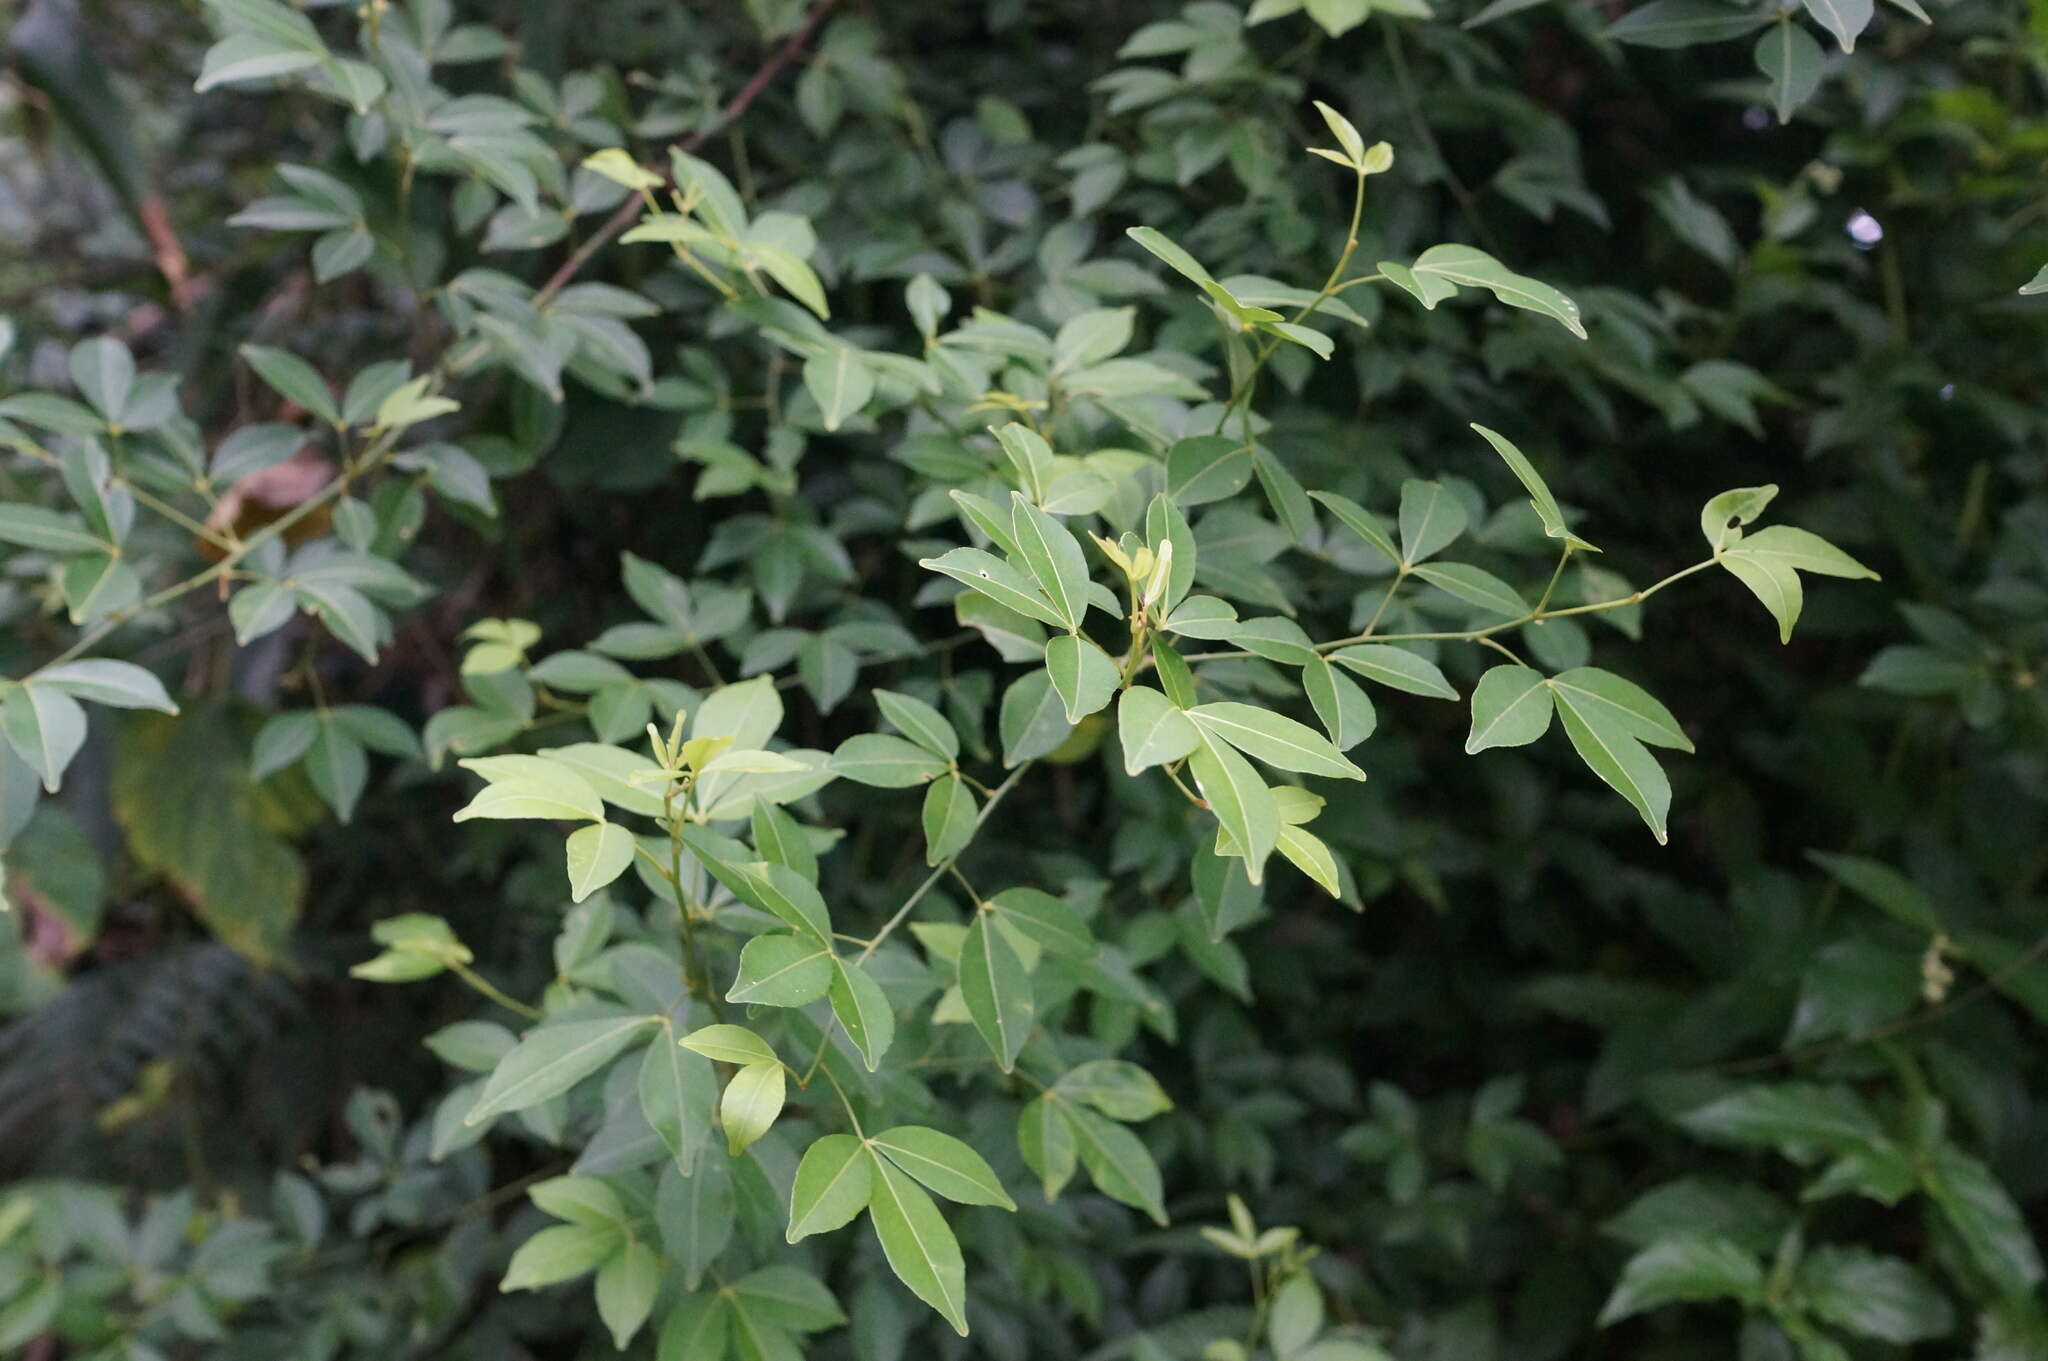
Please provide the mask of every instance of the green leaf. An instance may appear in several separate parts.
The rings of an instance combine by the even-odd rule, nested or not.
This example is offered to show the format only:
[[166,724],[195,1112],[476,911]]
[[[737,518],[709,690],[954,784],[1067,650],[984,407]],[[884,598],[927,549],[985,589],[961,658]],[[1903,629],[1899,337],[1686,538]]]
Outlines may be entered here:
[[1184,277],[1200,286],[1214,284],[1214,278],[1192,256],[1162,233],[1148,226],[1127,228],[1127,236]]
[[1093,1111],[1068,1103],[1061,1107],[1072,1128],[1080,1160],[1099,1190],[1114,1199],[1143,1211],[1162,1227],[1169,1223],[1164,1209],[1162,1180],[1155,1160],[1136,1135]]
[[805,831],[787,812],[765,801],[757,801],[751,815],[751,828],[755,845],[767,861],[787,866],[807,881],[815,883],[817,878],[816,854]]
[[1031,984],[1021,960],[1003,933],[993,928],[988,912],[978,910],[963,939],[959,963],[959,985],[969,1016],[1005,1073],[1011,1070],[1035,1023],[1035,1006]]
[[453,818],[457,822],[477,818],[605,821],[602,799],[580,773],[566,765],[538,761],[516,767],[517,773],[494,777],[490,772],[504,769],[472,757],[458,763],[491,781]]
[[832,928],[828,909],[817,888],[807,879],[783,865],[757,861],[742,868],[752,892],[748,899],[828,950],[831,944]]
[[1403,484],[1399,513],[1402,564],[1411,566],[1434,555],[1463,534],[1469,522],[1464,503],[1440,483],[1410,479]]
[[656,1019],[647,1015],[546,1023],[529,1030],[493,1071],[464,1123],[474,1126],[500,1114],[526,1109],[567,1091],[629,1048]]
[[932,706],[911,696],[878,687],[872,692],[885,719],[906,737],[944,760],[951,761],[959,756],[959,740],[953,725]]
[[778,1061],[774,1049],[755,1032],[745,1027],[729,1024],[711,1024],[694,1031],[680,1040],[679,1045],[713,1060],[739,1065]]
[[999,717],[999,729],[1004,748],[1004,765],[1014,767],[1023,761],[1048,754],[1060,746],[1075,729],[1065,720],[1064,707],[1046,670],[1041,667],[1028,672],[1009,687],[1003,696]]
[[1069,958],[1088,959],[1096,953],[1096,943],[1085,921],[1076,910],[1041,890],[1027,887],[1016,887],[997,893],[990,901],[1002,921],[1052,953]]
[[1717,552],[1742,539],[1741,527],[1753,522],[1776,496],[1779,489],[1774,483],[1761,486],[1733,489],[1717,495],[1704,504],[1700,514],[1701,531],[1711,549]]
[[1793,526],[1773,525],[1748,535],[1722,552],[1723,563],[1733,559],[1751,559],[1776,563],[1800,571],[1842,578],[1877,580],[1878,574],[1818,536]]
[[250,344],[241,347],[240,353],[263,381],[284,397],[330,425],[341,425],[341,413],[326,382],[312,366],[289,352]]
[[[1581,340],[1587,338],[1577,305],[1557,289],[1534,279],[1514,273],[1488,253],[1467,245],[1443,244],[1427,248],[1408,269],[1415,283],[1409,287],[1427,307],[1433,307],[1436,290],[1461,285],[1486,288],[1503,304],[1543,314],[1559,322]],[[1380,270],[1401,283],[1383,261]]]
[[1464,750],[1471,755],[1490,748],[1522,746],[1538,740],[1549,729],[1553,713],[1552,691],[1538,671],[1519,665],[1504,665],[1489,669],[1475,686],[1471,696],[1472,724]]
[[860,1053],[869,1071],[877,1071],[880,1059],[892,1044],[895,1028],[894,1012],[881,988],[861,965],[836,958],[832,960],[833,976],[829,992],[833,1012]]
[[1066,527],[1017,493],[1012,493],[1013,529],[1020,557],[1046,599],[1052,603],[1058,622],[1070,629],[1078,628],[1087,608],[1088,566],[1080,544]]
[[1836,38],[1843,52],[1853,52],[1856,38],[1870,25],[1874,11],[1873,0],[1804,0],[1805,9]]
[[1329,660],[1320,656],[1306,664],[1303,671],[1303,687],[1321,723],[1337,750],[1347,750],[1369,737],[1376,728],[1376,711],[1370,699],[1358,685],[1336,669]]
[[1127,773],[1134,776],[1152,766],[1165,764],[1185,758],[1197,745],[1198,735],[1193,723],[1159,691],[1134,685],[1123,692],[1118,704],[1118,724]]
[[981,550],[970,548],[954,548],[937,559],[921,559],[919,566],[944,574],[1012,611],[1043,623],[1062,628],[1068,627],[1066,620],[1030,579],[1001,559]]
[[768,1131],[781,1112],[784,1103],[785,1071],[780,1062],[761,1062],[742,1067],[729,1081],[720,1106],[720,1122],[725,1132],[729,1154],[736,1157]]
[[1362,644],[1343,648],[1330,655],[1330,659],[1381,685],[1413,694],[1456,701],[1460,696],[1435,665],[1413,652],[1389,644]]
[[30,504],[0,504],[0,541],[49,552],[70,554],[102,550],[107,546],[75,517]]
[[1605,36],[1615,41],[1659,48],[1675,48],[1718,42],[1741,36],[1770,21],[1769,13],[1761,9],[1714,0],[1654,0],[1629,12],[1606,29]]
[[1066,1103],[1042,1093],[1026,1105],[1020,1116],[1018,1130],[1019,1151],[1027,1166],[1039,1177],[1046,1201],[1052,1202],[1074,1174],[1078,1165],[1078,1149],[1072,1128],[1064,1114]]
[[1334,857],[1324,842],[1301,827],[1282,823],[1275,844],[1282,855],[1333,897],[1343,897],[1343,881]]
[[1000,1180],[982,1157],[960,1139],[922,1126],[899,1126],[869,1137],[868,1143],[891,1162],[932,1191],[957,1203],[1015,1209],[1015,1204],[1001,1186]]
[[1789,566],[1776,560],[1724,556],[1721,560],[1724,567],[1750,590],[1769,610],[1780,626],[1781,643],[1789,643],[1794,627],[1803,607],[1803,587],[1795,571]]
[[1076,723],[1107,705],[1120,679],[1117,665],[1095,642],[1073,634],[1062,634],[1049,639],[1046,648],[1046,670],[1065,707],[1068,723]]
[[46,667],[35,673],[32,679],[34,684],[54,687],[76,698],[114,707],[133,709],[152,709],[176,715],[178,708],[154,674],[131,663],[107,659],[84,659]]
[[1279,821],[1273,794],[1241,756],[1207,731],[1198,730],[1198,745],[1188,758],[1188,768],[1199,790],[1245,861],[1247,876],[1252,884],[1261,883],[1264,865],[1277,841]]
[[1569,532],[1559,506],[1546,482],[1525,455],[1510,441],[1496,432],[1474,423],[1471,428],[1487,440],[1515,474],[1527,491],[1547,536],[1561,540],[1571,547],[1580,551],[1599,552],[1597,548]]
[[1223,436],[1198,436],[1176,441],[1167,452],[1167,492],[1181,507],[1190,507],[1228,498],[1243,490],[1253,474],[1252,446]]
[[956,1237],[930,1198],[904,1173],[876,1152],[869,1151],[874,1181],[869,1215],[893,1273],[915,1294],[945,1318],[962,1337],[968,1334],[965,1313],[965,1268]]
[[831,352],[813,356],[806,361],[803,371],[804,383],[819,407],[826,431],[835,431],[848,419],[858,414],[872,397],[876,386],[873,371],[864,364],[852,348],[841,346]]
[[1668,778],[1625,721],[1618,717],[1610,706],[1590,700],[1584,690],[1553,687],[1560,717],[1568,737],[1588,767],[1632,804],[1647,822],[1660,844],[1667,842],[1666,820],[1670,799]]
[[1297,1355],[1321,1332],[1324,1320],[1324,1307],[1321,1292],[1312,1275],[1304,1270],[1294,1275],[1274,1294],[1268,1317],[1268,1337],[1276,1357],[1287,1358]]
[[1857,1335],[1905,1345],[1947,1335],[1954,1327],[1955,1317],[1946,1297],[1909,1263],[1855,1246],[1819,1245],[1801,1261],[1793,1284],[1797,1295],[1819,1319]]
[[1561,673],[1548,682],[1560,701],[1576,707],[1584,718],[1598,713],[1603,721],[1644,743],[1689,752],[1695,747],[1668,709],[1639,686],[1615,674],[1593,667],[1579,667]]
[[1730,1298],[1749,1306],[1762,1300],[1766,1280],[1762,1268],[1748,1252],[1724,1239],[1688,1235],[1661,1240],[1637,1253],[1623,1268],[1622,1276],[1603,1307],[1598,1322],[1603,1327],[1648,1310],[1676,1302]]
[[[1045,439],[1027,426],[1016,421],[992,429],[1000,445],[1018,475],[1019,481],[1032,501],[1042,503],[1055,475],[1054,454]],[[991,526],[990,537],[1007,548],[1015,544],[1014,534],[1006,527],[1000,534]]]
[[635,840],[631,832],[615,823],[600,822],[580,828],[570,834],[566,844],[566,860],[573,901],[580,903],[593,892],[613,882],[631,865],[635,852]]
[[813,1234],[832,1231],[852,1221],[869,1204],[874,1184],[874,1162],[864,1142],[846,1134],[825,1135],[811,1144],[797,1168],[791,1193],[787,1240],[791,1244]]
[[1335,494],[1311,490],[1308,494],[1335,514],[1341,522],[1392,562],[1401,563],[1401,554],[1379,519],[1349,499]]
[[1459,599],[1489,612],[1510,618],[1522,618],[1532,613],[1528,602],[1505,581],[1482,569],[1463,563],[1423,564],[1415,569],[1414,575]]
[[1765,78],[1780,125],[1788,123],[1796,110],[1814,95],[1820,84],[1825,58],[1821,47],[1803,26],[1782,16],[1772,29],[1759,37],[1753,52],[1754,64]]
[[231,34],[208,49],[203,60],[201,72],[193,87],[196,92],[203,93],[220,85],[285,75],[320,65],[323,54],[258,33],[245,32]]
[[1188,711],[1188,717],[1200,730],[1275,768],[1336,778],[1363,780],[1366,774],[1319,733],[1294,720],[1251,705],[1227,701],[1200,705]]
[[2013,1199],[1984,1164],[1950,1144],[1943,1144],[1926,1159],[1921,1174],[1926,1194],[1940,1210],[1980,1269],[2006,1294],[2031,1293],[2043,1279],[2043,1265],[2028,1222]]
[[785,1007],[802,1007],[826,995],[833,981],[832,956],[830,949],[792,934],[778,933],[754,937],[741,950],[737,976],[727,995],[728,1002]]
[[1151,1074],[1135,1064],[1120,1060],[1102,1059],[1082,1064],[1068,1071],[1055,1085],[1062,1097],[1091,1106],[1114,1120],[1129,1122],[1143,1121],[1172,1108],[1173,1104]]
[[599,1316],[611,1334],[615,1347],[622,1351],[647,1321],[660,1286],[661,1266],[653,1250],[637,1241],[629,1241],[597,1272],[595,1294]]
[[46,790],[53,793],[59,788],[63,773],[84,744],[88,726],[84,710],[71,695],[59,688],[34,683],[7,687],[0,702],[0,727],[20,759],[41,777]]
[[926,843],[926,863],[931,866],[943,864],[957,855],[971,842],[976,829],[978,812],[974,796],[960,776],[948,774],[935,781],[928,787],[922,810],[922,820]]
[[1840,1152],[1883,1141],[1883,1130],[1871,1112],[1850,1088],[1807,1083],[1784,1083],[1748,1087],[1698,1106],[1677,1117],[1679,1125],[1699,1138],[1751,1147],[1787,1149],[1805,1146]]
[[502,1292],[541,1288],[582,1276],[610,1258],[624,1240],[623,1231],[618,1226],[564,1225],[543,1229],[530,1238],[513,1254],[499,1287]]
[[669,1152],[679,1172],[688,1176],[697,1163],[699,1150],[709,1138],[713,1108],[718,1094],[712,1068],[703,1053],[673,1042],[666,1026],[649,1046],[639,1074],[638,1094],[643,1114]]
[[[655,1223],[664,1252],[680,1274],[685,1288],[695,1290],[734,1236],[737,1209],[732,1159],[720,1157],[698,1158],[689,1175],[673,1164],[664,1168],[658,1177],[654,1205]],[[711,1103],[706,1103],[707,1124]]]
[[858,734],[842,743],[831,758],[831,768],[836,774],[861,784],[882,788],[906,788],[928,783],[947,773],[947,763],[917,744],[889,734]]
[[657,1361],[725,1361],[731,1310],[723,1293],[703,1293],[684,1297],[664,1323],[657,1350]]

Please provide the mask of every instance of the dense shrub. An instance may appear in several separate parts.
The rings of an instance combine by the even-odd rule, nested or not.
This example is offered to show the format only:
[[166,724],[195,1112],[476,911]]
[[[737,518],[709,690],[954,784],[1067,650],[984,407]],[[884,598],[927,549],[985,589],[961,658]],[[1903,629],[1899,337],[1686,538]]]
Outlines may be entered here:
[[2023,6],[1651,0],[1632,9],[1514,0],[1440,14],[1423,0],[743,4],[33,0],[14,22],[5,183],[0,830],[10,922],[0,944],[0,1350],[36,1357],[995,1357],[1409,1359],[2048,1356],[2040,1258],[2048,871],[2048,429],[2033,402],[2043,346],[2041,39]]

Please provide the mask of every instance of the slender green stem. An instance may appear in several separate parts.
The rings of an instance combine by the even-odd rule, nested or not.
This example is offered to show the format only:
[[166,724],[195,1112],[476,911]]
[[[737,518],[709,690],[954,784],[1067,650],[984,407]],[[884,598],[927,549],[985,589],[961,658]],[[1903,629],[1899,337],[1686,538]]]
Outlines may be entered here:
[[34,674],[79,657],[131,619],[154,610],[204,586],[229,575],[249,555],[346,491],[353,477],[363,476],[391,454],[398,433],[387,431],[365,455],[353,472],[345,472],[228,552],[221,561],[126,608],[113,611]]
[[667,876],[673,900],[679,912],[681,948],[683,955],[685,985],[689,991],[708,1004],[715,1018],[723,1021],[722,1004],[713,987],[695,936],[691,907],[683,890],[681,866],[682,846],[682,819],[676,816],[674,785],[664,791],[663,822],[669,832],[670,858]]
[[465,964],[458,962],[450,962],[450,970],[469,986],[493,1002],[529,1020],[539,1020],[544,1015],[541,1011],[510,996]]
[[1568,541],[1564,546],[1556,567],[1533,611],[1535,615],[1541,616],[1546,608],[1559,582],[1572,553],[1572,546]]
[[896,930],[939,879],[952,869],[954,862],[972,843],[973,837],[985,823],[1002,800],[1033,765],[1034,761],[1025,761],[1018,766],[989,796],[977,817],[973,831],[962,849],[933,869],[868,943],[856,962],[865,962],[888,936]]
[[1377,626],[1409,573],[1410,569],[1406,564],[1401,564],[1364,629],[1361,637],[1368,637],[1373,634]]

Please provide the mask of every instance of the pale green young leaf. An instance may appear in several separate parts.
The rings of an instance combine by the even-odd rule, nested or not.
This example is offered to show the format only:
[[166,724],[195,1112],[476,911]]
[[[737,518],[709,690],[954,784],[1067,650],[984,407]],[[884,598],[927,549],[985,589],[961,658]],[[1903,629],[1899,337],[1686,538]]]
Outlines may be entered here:
[[1333,897],[1342,897],[1342,878],[1333,854],[1322,840],[1302,827],[1283,822],[1278,831],[1275,846],[1283,856]]
[[1127,236],[1184,277],[1197,285],[1214,284],[1213,276],[1182,248],[1162,233],[1148,226],[1127,228]]
[[543,1229],[524,1242],[512,1257],[498,1288],[503,1292],[542,1288],[578,1277],[593,1270],[612,1256],[626,1239],[618,1226],[564,1225]]
[[908,1176],[875,1151],[869,1149],[873,1178],[869,1215],[892,1271],[911,1291],[937,1311],[962,1337],[968,1333],[965,1311],[965,1267],[955,1235],[932,1201]]
[[679,1045],[713,1060],[740,1065],[778,1061],[772,1047],[753,1030],[738,1025],[719,1023],[702,1027],[681,1039]]
[[1488,253],[1468,245],[1443,243],[1425,250],[1410,267],[1416,280],[1433,280],[1447,284],[1480,287],[1492,292],[1498,301],[1513,307],[1534,311],[1556,320],[1581,340],[1587,338],[1578,307],[1570,298],[1549,285],[1512,271]]
[[1772,525],[1748,535],[1722,552],[1723,560],[1738,558],[1774,563],[1803,572],[1852,579],[1879,579],[1877,573],[1812,532],[1786,525]]
[[1711,549],[1717,552],[1743,538],[1741,527],[1753,522],[1776,496],[1779,489],[1774,483],[1760,486],[1734,489],[1718,494],[1705,503],[1700,514],[1701,531]]
[[1795,570],[1779,559],[1734,556],[1731,550],[1721,558],[1722,565],[1751,591],[1769,610],[1780,626],[1781,643],[1789,643],[1797,620],[1803,610],[1803,587]]
[[1538,740],[1549,729],[1553,715],[1552,692],[1541,674],[1528,666],[1504,665],[1489,669],[1474,687],[1471,697],[1472,723],[1464,749],[1471,755],[1490,748],[1522,746]]
[[995,929],[988,912],[977,912],[963,939],[958,967],[961,994],[973,1023],[1005,1072],[1010,1071],[1035,1022],[1035,1004],[1030,980],[1017,953],[1003,933]]
[[729,1080],[719,1108],[720,1123],[725,1132],[729,1154],[736,1157],[768,1131],[783,1109],[785,1090],[785,1070],[779,1062],[762,1062],[744,1066]]
[[787,1239],[791,1244],[813,1234],[832,1231],[850,1222],[870,1203],[874,1177],[872,1156],[862,1141],[845,1133],[821,1136],[809,1146],[797,1168],[791,1192]]

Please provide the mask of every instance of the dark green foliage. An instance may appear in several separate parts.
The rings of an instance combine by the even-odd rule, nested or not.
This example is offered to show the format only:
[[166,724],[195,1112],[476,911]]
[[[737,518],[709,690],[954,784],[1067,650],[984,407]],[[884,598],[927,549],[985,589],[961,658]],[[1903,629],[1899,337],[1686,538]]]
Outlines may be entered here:
[[205,0],[204,15],[116,0],[33,0],[17,24],[7,134],[39,149],[0,173],[11,319],[0,323],[0,839],[10,915],[0,948],[0,1353],[112,1358],[1093,1356],[1247,1361],[2014,1358],[2048,1355],[2039,1244],[2048,980],[2048,489],[2044,489],[2040,41],[2022,7],[1658,0],[1619,12],[1524,0],[1437,14],[1424,0],[660,5]]

